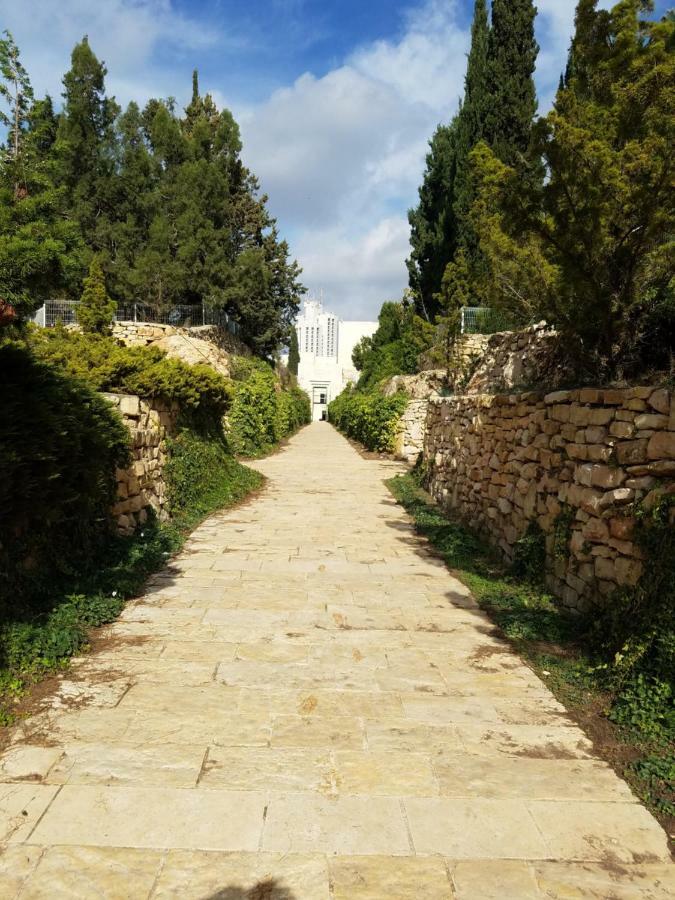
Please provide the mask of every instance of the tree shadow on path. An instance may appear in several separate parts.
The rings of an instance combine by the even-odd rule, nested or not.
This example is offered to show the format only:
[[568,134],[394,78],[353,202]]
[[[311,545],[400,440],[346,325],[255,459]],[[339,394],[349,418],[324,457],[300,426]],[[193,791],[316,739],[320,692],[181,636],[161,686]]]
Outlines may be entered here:
[[296,896],[282,884],[275,879],[266,879],[248,888],[233,885],[225,887],[210,895],[202,900],[296,900]]

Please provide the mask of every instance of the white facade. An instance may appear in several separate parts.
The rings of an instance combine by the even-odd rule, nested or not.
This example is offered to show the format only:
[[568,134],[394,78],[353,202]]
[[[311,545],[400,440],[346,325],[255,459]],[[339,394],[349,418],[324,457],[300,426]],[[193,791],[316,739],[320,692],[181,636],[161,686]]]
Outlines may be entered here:
[[342,322],[333,314],[324,310],[320,301],[305,301],[303,311],[296,323],[300,360],[298,372],[299,385],[309,394],[312,402],[313,420],[320,420],[325,417],[327,405],[341,393],[350,381],[354,381],[359,377],[351,358],[354,347],[365,336],[372,336],[378,327],[377,322]]

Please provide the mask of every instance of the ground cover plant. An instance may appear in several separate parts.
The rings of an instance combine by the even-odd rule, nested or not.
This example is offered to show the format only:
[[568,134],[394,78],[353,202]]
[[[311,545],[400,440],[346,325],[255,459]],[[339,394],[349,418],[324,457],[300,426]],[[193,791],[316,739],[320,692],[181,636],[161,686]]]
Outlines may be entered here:
[[236,505],[260,487],[264,480],[261,475],[238,462],[232,455],[219,425],[205,431],[202,423],[191,423],[188,418],[169,444],[170,459],[166,467],[171,520],[160,524],[152,515],[146,524],[131,537],[119,536],[106,527],[96,552],[74,557],[71,549],[64,557],[68,559],[68,568],[56,576],[53,565],[30,572],[21,594],[11,591],[11,605],[5,606],[0,622],[0,724],[9,724],[13,719],[13,708],[28,686],[48,673],[65,667],[69,658],[87,645],[89,628],[111,622],[118,616],[128,599],[138,595],[149,575],[161,568],[180,549],[191,530],[212,512]]
[[176,359],[169,359],[162,350],[156,347],[125,347],[112,337],[96,334],[82,333],[58,327],[51,329],[29,328],[26,333],[26,344],[35,357],[86,383],[96,391],[137,394],[146,399],[160,398],[170,403],[175,402],[184,410],[213,418],[221,417],[231,402],[232,384],[208,365],[191,365]]
[[[516,567],[508,568],[494,550],[479,536],[458,520],[445,516],[422,487],[419,472],[394,478],[387,483],[394,496],[412,517],[416,526],[453,572],[468,586],[481,607],[489,614],[515,649],[533,668],[588,733],[598,753],[614,765],[672,835],[675,824],[675,711],[671,671],[673,639],[672,624],[645,632],[638,623],[624,618],[621,631],[613,634],[598,616],[594,622],[567,614],[545,590],[541,581],[542,566],[536,564],[542,550],[536,534],[528,534],[516,557]],[[629,630],[637,643],[650,649],[633,656],[629,667],[619,649]],[[669,600],[660,592],[661,604],[667,606]],[[672,551],[667,566],[674,564]],[[664,533],[659,529],[650,536]]]

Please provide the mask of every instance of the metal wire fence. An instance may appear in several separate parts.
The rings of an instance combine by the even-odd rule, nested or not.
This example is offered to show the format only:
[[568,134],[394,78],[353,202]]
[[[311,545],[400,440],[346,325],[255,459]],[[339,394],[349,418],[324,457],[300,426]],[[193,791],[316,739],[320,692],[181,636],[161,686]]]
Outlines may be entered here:
[[[225,328],[233,334],[240,335],[240,325],[222,310],[212,309],[204,305],[178,305],[162,310],[149,305],[133,303],[135,304],[119,304],[114,319],[119,322],[128,321],[140,323],[167,324],[176,327],[191,327],[205,325],[215,325]],[[50,300],[36,312],[32,320],[41,327],[53,327],[60,323],[65,325],[76,324],[78,301]]]
[[486,307],[463,307],[461,311],[461,330],[463,334],[491,334],[512,329],[513,325],[504,314],[494,309]]

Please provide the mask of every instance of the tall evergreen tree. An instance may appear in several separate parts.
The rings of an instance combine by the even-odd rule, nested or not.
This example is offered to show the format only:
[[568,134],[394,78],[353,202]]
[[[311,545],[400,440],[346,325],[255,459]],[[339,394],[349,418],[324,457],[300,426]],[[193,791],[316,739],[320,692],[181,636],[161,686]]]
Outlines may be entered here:
[[288,361],[288,368],[291,373],[297,377],[298,373],[300,360],[299,343],[296,329],[294,327],[291,331]]
[[54,161],[51,154],[56,132],[56,121],[50,99],[34,101],[27,109],[24,101],[33,95],[28,77],[20,63],[18,51],[9,37],[3,46],[9,62],[0,68],[0,84],[3,98],[9,99],[10,141],[0,154],[0,298],[14,305],[22,315],[29,315],[48,298],[76,291],[82,274],[84,246],[81,239],[78,223],[67,215],[65,192],[55,185]]
[[432,322],[443,308],[442,289],[445,271],[461,246],[472,263],[476,258],[478,241],[473,232],[469,213],[473,198],[469,153],[484,136],[492,104],[489,81],[488,56],[490,45],[490,33],[486,0],[475,0],[471,47],[467,63],[464,99],[459,112],[450,126],[440,126],[432,140],[420,193],[419,207],[409,213],[412,252],[408,261],[409,283],[416,298],[419,314]]
[[571,357],[575,351],[585,377],[608,378],[640,372],[651,366],[667,368],[675,356],[675,286],[673,256],[675,208],[672,186],[675,113],[672,86],[675,81],[675,20],[643,21],[641,16],[651,5],[643,0],[622,0],[609,11],[598,11],[590,1],[580,4],[568,83],[559,93],[553,110],[533,130],[533,151],[544,160],[548,178],[534,190],[523,161],[507,167],[484,145],[475,151],[476,168],[482,177],[475,213],[482,246],[490,260],[490,285],[494,304],[505,304],[553,323],[564,336],[566,353]]
[[[87,264],[94,258],[86,295],[100,297],[106,320],[112,302],[138,302],[166,309],[176,304],[206,305],[226,310],[241,326],[246,338],[259,353],[271,356],[288,340],[303,288],[299,281],[300,270],[277,231],[255,176],[242,164],[240,131],[230,111],[218,109],[211,95],[200,95],[198,76],[194,72],[192,98],[181,119],[172,100],[151,100],[142,111],[132,102],[123,114],[105,92],[105,69],[85,39],[73,49],[71,69],[64,77],[64,111],[56,118],[50,98],[28,104],[33,92],[9,35],[0,48],[0,101],[5,100],[4,122],[10,129],[10,143],[0,151],[0,297],[28,313],[46,297],[64,295],[79,299]],[[17,154],[23,167],[21,189],[16,189]],[[106,283],[112,300],[105,300]]]
[[492,18],[489,42],[488,89],[491,100],[486,118],[484,135],[488,143],[503,161],[510,164],[528,149],[532,126],[537,107],[536,94],[533,77],[539,48],[534,37],[534,24],[536,9],[532,0],[492,0]]
[[475,263],[478,254],[477,239],[470,224],[470,212],[473,201],[473,191],[469,155],[478,142],[484,138],[486,124],[491,113],[493,99],[490,90],[488,64],[490,33],[486,0],[476,0],[473,19],[471,49],[468,58],[464,100],[458,118],[456,160],[457,170],[454,191],[454,214],[456,218],[457,242],[467,255],[462,264]]
[[113,207],[112,182],[115,165],[115,143],[114,122],[119,110],[114,100],[107,98],[105,91],[106,68],[95,56],[85,36],[72,52],[70,69],[64,77],[64,104],[55,148],[60,161],[59,170],[60,181],[67,189],[72,212],[79,222],[88,243],[96,250],[108,251],[106,244],[107,221]]
[[411,230],[411,253],[407,263],[410,287],[413,293],[418,314],[432,323],[439,309],[437,296],[446,266],[453,257],[457,247],[456,219],[453,207],[455,198],[455,184],[457,165],[457,142],[458,122],[456,117],[450,126],[439,126],[431,140],[422,184],[419,190],[419,205],[408,213],[408,217]]
[[564,87],[568,87],[574,79],[576,93],[580,96],[589,96],[593,70],[607,52],[609,41],[610,14],[608,10],[597,11],[598,0],[579,0],[575,14],[575,29],[570,48],[564,82]]
[[135,102],[131,102],[123,114],[119,116],[116,125],[116,172],[112,193],[114,197],[114,209],[106,239],[109,250],[108,270],[111,292],[119,301],[130,302],[145,299],[137,295],[134,268],[136,257],[147,241],[150,225],[161,203],[157,189],[160,181],[160,167],[152,155],[146,139],[141,111]]
[[25,188],[22,167],[22,145],[28,114],[33,98],[33,93],[29,77],[20,60],[19,50],[10,32],[5,30],[4,38],[0,38],[0,97],[6,102],[7,113],[0,108],[0,125],[4,125],[8,130],[9,138],[5,153],[13,171],[15,194]]

